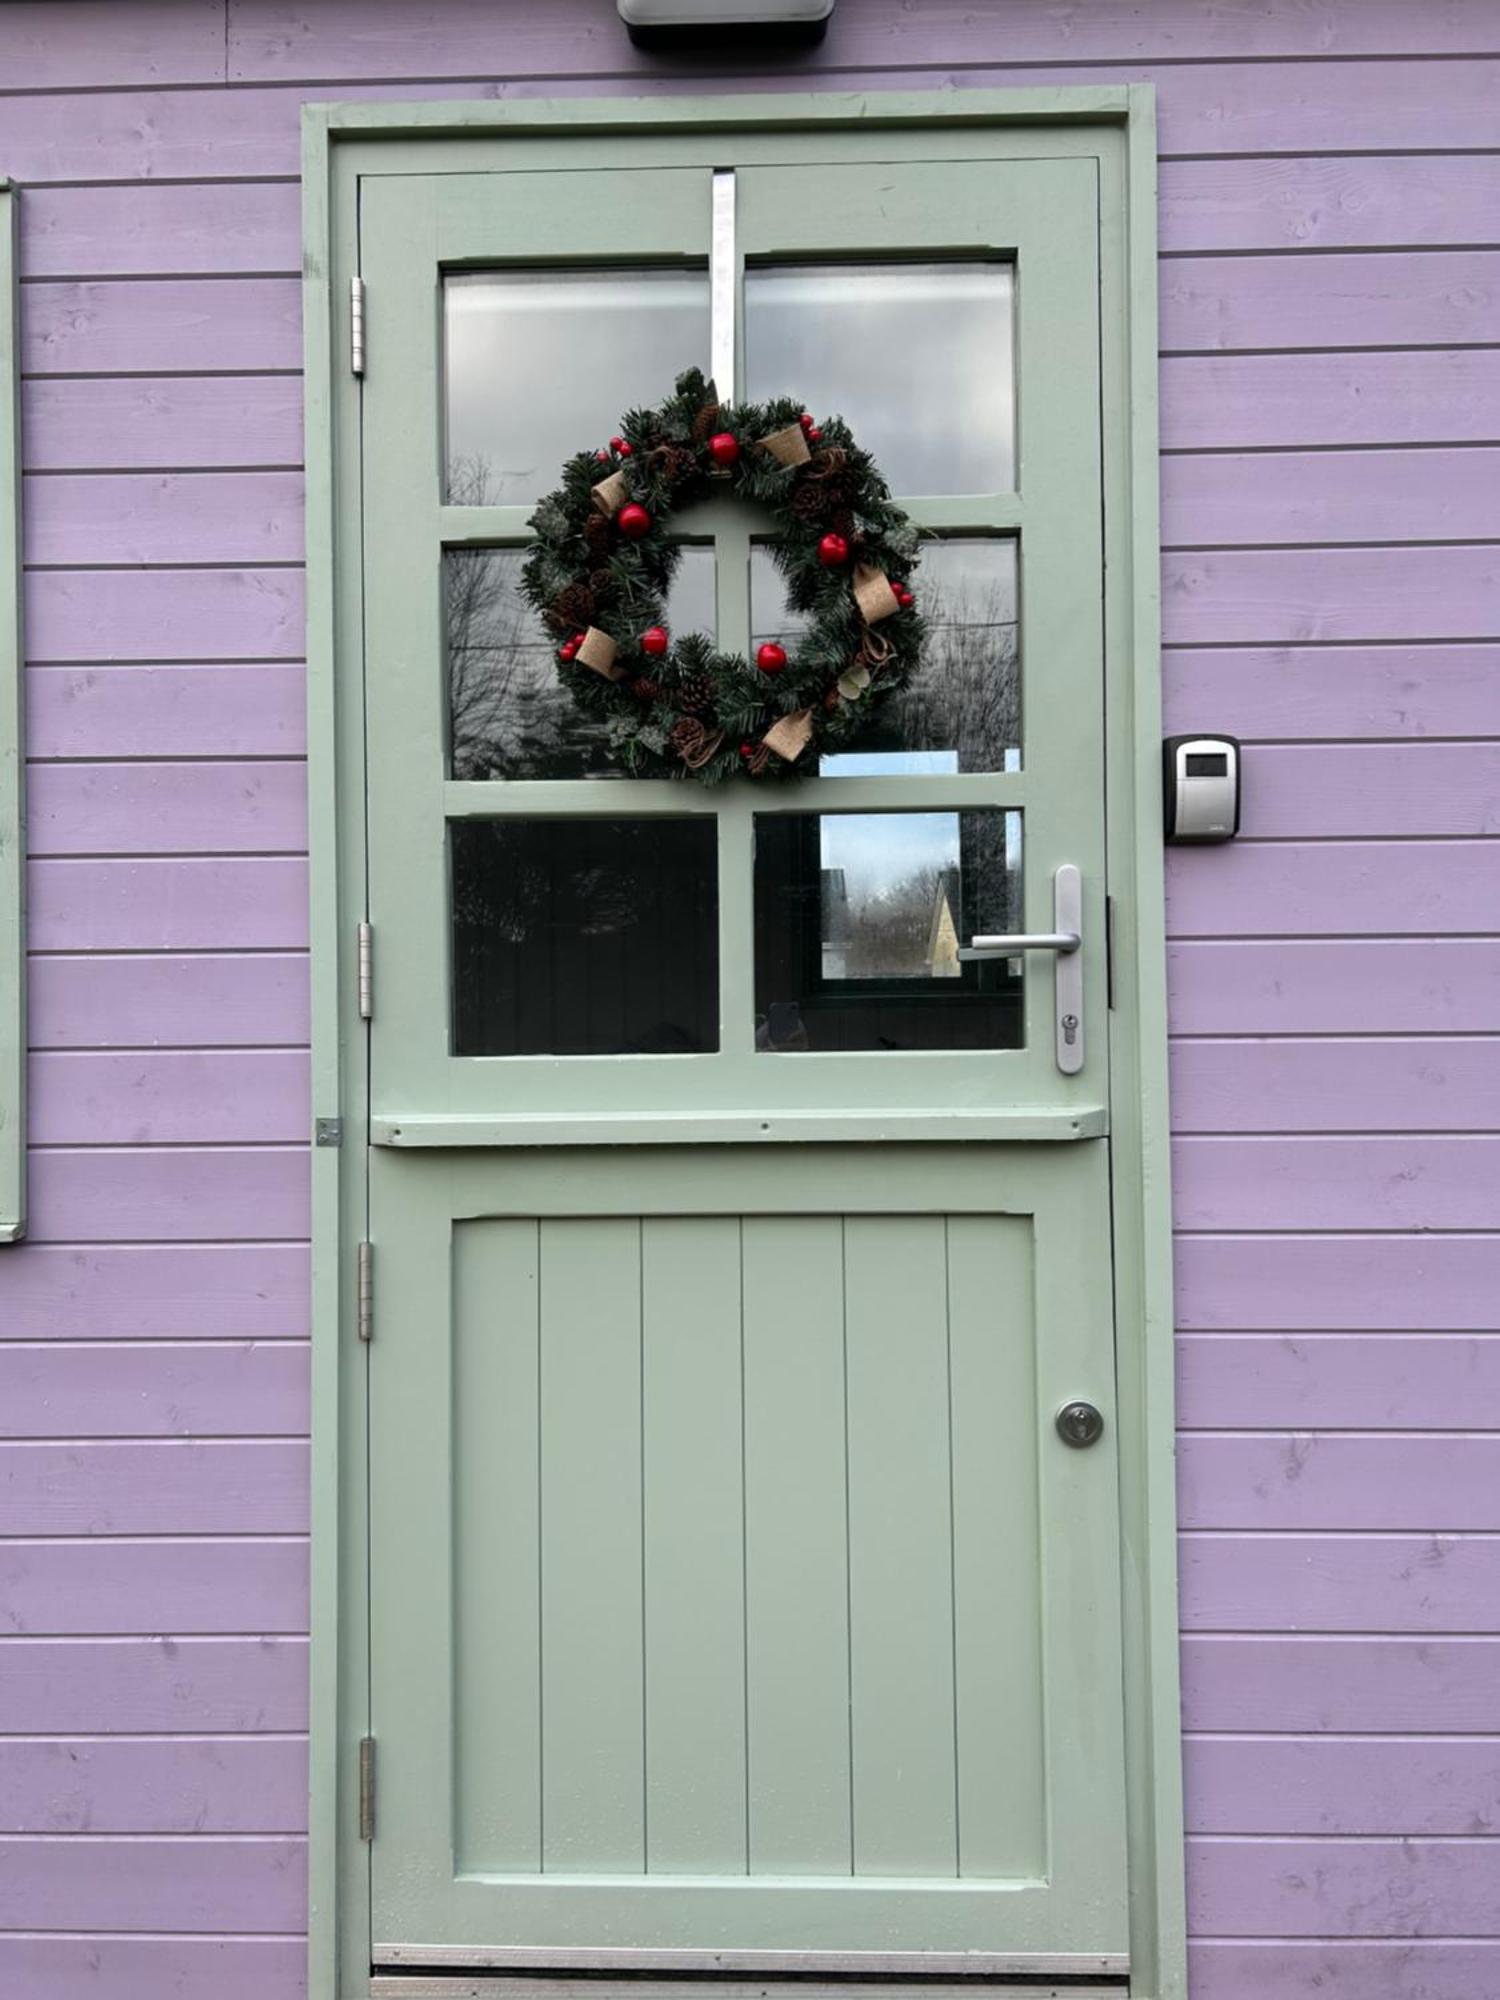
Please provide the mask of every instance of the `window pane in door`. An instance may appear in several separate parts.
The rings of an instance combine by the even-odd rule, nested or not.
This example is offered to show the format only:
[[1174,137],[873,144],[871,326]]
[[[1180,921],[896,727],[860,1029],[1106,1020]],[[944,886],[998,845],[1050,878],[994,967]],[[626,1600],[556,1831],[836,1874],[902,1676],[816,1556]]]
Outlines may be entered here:
[[753,400],[795,394],[817,415],[843,415],[895,493],[911,497],[1005,492],[1014,488],[1013,270],[1006,262],[893,262],[750,267],[745,273],[744,308],[747,392]]
[[[448,549],[443,560],[451,773],[458,779],[538,779],[620,775],[608,755],[602,722],[580,710],[558,680],[554,649],[541,620],[521,593],[520,580],[526,554],[523,548]],[[716,632],[716,572],[711,547],[684,546],[666,609],[674,633]]]
[[[929,629],[919,671],[905,692],[873,714],[858,750],[825,757],[819,767],[822,776],[885,776],[1016,771],[1022,766],[1017,543],[1011,538],[952,537],[925,541],[915,584]],[[783,580],[766,548],[752,548],[750,585],[753,644],[770,638],[794,648],[807,620],[786,607]]]
[[1022,928],[1021,814],[989,809],[933,813],[757,815],[754,894],[757,1047],[771,1051],[1014,1048],[1023,1044],[1023,963],[1018,959],[963,962],[957,953],[974,935]]
[[450,274],[442,286],[445,376],[446,498],[457,505],[530,504],[556,485],[563,460],[594,440],[602,444],[617,429],[621,415],[632,407],[657,403],[672,390],[674,375],[695,362],[707,368],[709,349],[709,289],[706,269],[517,270]]
[[463,821],[450,825],[452,934],[453,1052],[460,1056],[669,1054],[710,1052],[718,1047],[717,830],[711,818],[590,819]]

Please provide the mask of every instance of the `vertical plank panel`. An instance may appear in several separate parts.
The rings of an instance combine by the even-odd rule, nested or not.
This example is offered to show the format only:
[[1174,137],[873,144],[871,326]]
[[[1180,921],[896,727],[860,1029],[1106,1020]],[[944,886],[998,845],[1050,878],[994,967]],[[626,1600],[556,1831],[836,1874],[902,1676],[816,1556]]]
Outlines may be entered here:
[[647,1219],[642,1228],[643,1418],[645,1580],[647,1868],[665,1873],[742,1873],[747,1865],[740,1225],[733,1217]]
[[455,1709],[461,1754],[455,1761],[455,1849],[458,1868],[533,1871],[541,1868],[541,1722],[538,1410],[539,1326],[538,1224],[531,1219],[459,1223],[454,1234],[454,1572],[465,1580],[455,1597]]
[[949,1324],[952,1382],[955,1638],[958,1762],[958,1864],[960,1875],[987,1877],[1042,1872],[1046,1854],[1041,1645],[1034,1292],[1029,1224],[1019,1218],[954,1216],[948,1220]]
[[546,1220],[540,1227],[540,1362],[542,1633],[542,1853],[544,1870],[628,1872],[643,1870],[645,1858],[642,1621],[640,1223],[635,1219]]
[[834,1217],[747,1217],[743,1225],[744,1358],[749,1840],[751,1873],[848,1874],[852,1865],[847,1529],[841,1224]]
[[853,1747],[854,1861],[856,1874],[957,1875],[957,1826],[946,1253],[942,1218],[861,1216],[845,1220],[845,1247]]

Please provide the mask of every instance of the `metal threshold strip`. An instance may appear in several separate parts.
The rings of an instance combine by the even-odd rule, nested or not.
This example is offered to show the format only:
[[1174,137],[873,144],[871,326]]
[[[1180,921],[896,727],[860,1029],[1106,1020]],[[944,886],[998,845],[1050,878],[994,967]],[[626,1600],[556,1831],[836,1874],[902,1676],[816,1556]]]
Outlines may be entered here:
[[[414,1972],[374,1974],[369,1985],[370,2000],[604,2000],[604,1996],[621,1996],[623,2000],[770,2000],[773,1981],[686,1975],[660,1979],[639,1975],[582,1974],[521,1977],[500,1972],[428,1973]],[[979,1992],[1000,2000],[1123,2000],[1129,1988],[1125,1980],[1005,1978],[952,1981],[906,1978],[827,1979],[805,1976],[779,1979],[788,2000],[894,2000],[972,2000]]]
[[820,1978],[840,1983],[864,1980],[920,1982],[926,1992],[934,1981],[960,1983],[967,1992],[975,1982],[1030,1980],[1121,1980],[1129,1976],[1129,1958],[1124,1954],[800,1950],[750,1949],[716,1951],[695,1949],[496,1947],[383,1943],[374,1946],[372,1956],[377,1975],[409,1968],[430,1972],[457,1968],[466,1973],[505,1972],[534,1984],[560,1975],[589,1981],[611,1973],[636,1978],[716,1980],[735,1975],[799,1979]]

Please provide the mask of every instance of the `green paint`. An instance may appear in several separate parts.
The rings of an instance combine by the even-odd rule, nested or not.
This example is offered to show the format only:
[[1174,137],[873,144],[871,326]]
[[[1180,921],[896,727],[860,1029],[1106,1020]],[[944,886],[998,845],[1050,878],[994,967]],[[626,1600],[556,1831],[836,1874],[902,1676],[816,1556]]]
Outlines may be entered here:
[[[618,1258],[636,1228],[638,1275],[648,1270],[647,1234],[682,1230],[707,1201],[701,1229],[738,1228],[746,1244],[739,1321],[744,1342],[742,1483],[748,1492],[768,1409],[815,1445],[845,1389],[828,1356],[808,1359],[808,1341],[791,1346],[796,1313],[769,1273],[794,1270],[815,1305],[836,1282],[826,1232],[837,1224],[863,1233],[879,1255],[884,1232],[859,1223],[860,1215],[889,1210],[892,1162],[901,1159],[899,1238],[946,1217],[947,1365],[952,1380],[969,1380],[950,1431],[954,1450],[948,1644],[957,1648],[950,1683],[967,1713],[963,1750],[949,1776],[956,1782],[954,1851],[978,1879],[1028,1866],[1025,1825],[1035,1823],[1036,1771],[1002,1801],[983,1776],[1003,1752],[1006,1728],[1035,1698],[1025,1659],[1010,1661],[1004,1703],[976,1715],[956,1662],[991,1648],[1001,1615],[963,1576],[983,1576],[984,1543],[957,1531],[959,1513],[986,1505],[984,1482],[996,1469],[961,1440],[984,1396],[1006,1390],[1006,1409],[1027,1411],[1043,1480],[1089,1475],[1094,1484],[1071,1492],[1045,1490],[1039,1518],[1048,1534],[1072,1526],[1071,1547],[1103,1565],[1091,1591],[1090,1646],[1044,1651],[1049,1714],[1081,1716],[1085,1726],[1059,1743],[1046,1779],[1063,1805],[1062,1827],[1087,1795],[1097,1806],[1093,1849],[1083,1836],[1058,1841],[1051,1865],[1091,1870],[1087,1913],[1073,1913],[1067,1938],[1056,1934],[1067,1883],[1055,1876],[1053,1892],[1014,1890],[1030,1907],[1012,1922],[1007,1912],[1004,1944],[1012,1948],[1087,1948],[1086,1939],[1110,1936],[1102,1950],[1123,1948],[1122,1921],[1111,1921],[1113,1808],[1120,1749],[1087,1740],[1086,1727],[1108,1730],[1114,1710],[1090,1682],[1092,1650],[1110,1626],[1109,1608],[1122,1580],[1133,1992],[1160,2000],[1183,1993],[1172,1516],[1164,1011],[1156,781],[1154,146],[1148,92],[1140,89],[964,95],[961,97],[858,96],[566,105],[344,106],[307,114],[311,662],[314,791],[315,1110],[340,1110],[356,1138],[374,1110],[402,1145],[425,1120],[423,1146],[452,1145],[454,1129],[504,1151],[439,1155],[382,1149],[376,1157],[377,1241],[380,1243],[374,1406],[366,1413],[367,1364],[354,1356],[350,1284],[340,1279],[339,1249],[364,1232],[366,1163],[359,1150],[317,1154],[313,1993],[318,2000],[361,1990],[370,1940],[369,1855],[428,1814],[430,1870],[418,1867],[391,1890],[484,1903],[523,1885],[468,1881],[455,1884],[446,1845],[452,1837],[476,1851],[512,1837],[489,1825],[490,1789],[451,1781],[451,1738],[433,1739],[434,1759],[416,1773],[399,1739],[387,1739],[376,1680],[374,1719],[381,1736],[381,1824],[373,1851],[354,1841],[353,1749],[372,1712],[365,1594],[367,1413],[378,1438],[405,1442],[399,1496],[438,1511],[419,1547],[385,1474],[373,1490],[377,1577],[382,1547],[406,1547],[431,1618],[412,1617],[398,1632],[378,1600],[374,1605],[382,1675],[411,1670],[410,1650],[474,1640],[445,1602],[447,1564],[432,1561],[458,1513],[481,1520],[506,1517],[527,1487],[523,1460],[511,1500],[485,1487],[423,1480],[412,1432],[434,1437],[454,1420],[448,1371],[481,1352],[511,1380],[524,1402],[524,1362],[475,1341],[472,1302],[462,1304],[489,1256],[511,1269],[530,1235],[538,1258],[543,1234],[569,1218]],[[436,675],[424,681],[427,706],[407,702],[404,754],[417,775],[413,844],[380,864],[389,786],[381,781],[382,702],[371,704],[371,752],[375,765],[374,878],[377,892],[391,884],[393,915],[377,931],[383,951],[374,1100],[368,1100],[349,954],[337,949],[366,909],[362,675],[384,691],[391,684],[361,657],[361,470],[397,469],[404,512],[372,535],[371,596],[398,568],[416,594],[396,616],[408,642],[423,640],[431,658],[437,504],[431,285],[379,287],[376,223],[383,214],[416,222],[416,235],[391,256],[485,260],[499,245],[493,202],[485,203],[488,175],[523,162],[538,174],[566,167],[580,180],[591,165],[610,171],[593,211],[617,226],[616,254],[639,254],[653,222],[643,203],[615,202],[627,148],[636,184],[648,172],[675,206],[677,184],[701,186],[710,164],[739,164],[742,231],[747,223],[769,230],[766,247],[790,251],[792,230],[802,227],[806,254],[845,250],[858,242],[860,212],[824,207],[838,217],[827,233],[795,198],[809,149],[852,191],[862,177],[851,164],[878,134],[879,158],[921,162],[962,205],[966,156],[989,156],[992,189],[964,226],[992,225],[1002,190],[1031,184],[1033,227],[1044,228],[1058,285],[1072,266],[1066,202],[1039,191],[1079,173],[1097,188],[1099,283],[1104,301],[1102,501],[1108,578],[1103,632],[1108,818],[1090,832],[1089,803],[1098,798],[1098,641],[1058,583],[1049,602],[1046,560],[1026,577],[1029,699],[1037,699],[1039,658],[1052,660],[1061,679],[1051,760],[1030,739],[1027,777],[964,781],[993,790],[983,797],[965,792],[965,802],[1019,804],[1025,798],[1028,850],[1028,922],[1046,914],[1039,909],[1051,858],[1082,860],[1097,893],[1107,833],[1110,888],[1117,902],[1114,1010],[1105,1049],[1103,993],[1088,995],[1095,1040],[1083,1079],[1042,1075],[1036,1018],[1029,1023],[1031,1055],[985,1058],[981,1102],[1001,1138],[1007,1112],[1014,1136],[1039,1137],[1039,1123],[1098,1130],[1108,1067],[1113,1075],[1112,1196],[1091,1161],[1104,1147],[903,1146],[900,1156],[866,1145],[844,1145],[853,1131],[930,1136],[947,1088],[915,1058],[874,1059],[881,1066],[871,1084],[786,1075],[806,1060],[772,1065],[727,1034],[712,1100],[699,1087],[673,1099],[670,1076],[643,1093],[632,1079],[593,1081],[573,1104],[525,1064],[488,1064],[507,1087],[486,1092],[452,1062],[431,1031],[445,1018],[429,1011],[443,940],[420,901],[421,884],[439,884],[432,832],[445,811],[475,812],[488,788],[445,786],[435,754]],[[722,1670],[694,1701],[670,1705],[654,1733],[669,1798],[659,1867],[681,1866],[676,1854],[720,1851],[744,1787],[750,1852],[768,1895],[776,1873],[821,1871],[829,1841],[837,1837],[839,1799],[850,1797],[849,1770],[815,1764],[821,1780],[795,1807],[757,1810],[754,1780],[725,1757],[702,1798],[685,1799],[672,1775],[708,1741],[724,1750],[713,1704],[730,1698]],[[1044,475],[1098,432],[1076,370],[1092,366],[1088,313],[1057,315],[1046,337],[1022,340],[1022,392],[1035,406],[1022,418],[1033,452],[1022,473],[1026,500],[997,525],[1023,525],[1034,551],[1049,534],[1069,532],[1061,491],[1049,517]],[[1088,1455],[1052,1449],[1039,1417],[1092,1372],[1090,1333],[1104,1319],[1097,1264],[1080,1258],[1056,1236],[1057,1218],[1070,1214],[1066,1245],[1104,1234],[1101,1203],[1114,1200],[1118,1479],[1123,1564],[1115,1565],[1113,1479],[1106,1514],[1099,1489],[1111,1461],[1103,1446]],[[751,1728],[794,1777],[827,1735],[815,1717],[838,1708],[836,1629],[827,1629],[828,1592],[818,1592],[801,1705],[776,1695],[779,1622],[749,1617],[743,1633]],[[908,1829],[899,1825],[901,1796],[881,1798],[879,1788],[863,1802],[873,1816],[868,1851],[914,1872],[878,1891],[887,1898],[891,1921],[922,1938],[924,1864],[947,1866],[935,1772],[937,1729],[923,1739],[928,1746]],[[772,1594],[779,1583],[773,1552],[799,1525],[815,1552],[803,1569],[836,1580],[840,1546],[832,1529],[817,1530],[837,1497],[838,1484],[799,1456],[798,1483],[791,1496],[756,1480],[755,1534],[747,1539],[745,1580]],[[992,1372],[1017,1364],[1015,1339],[998,1348],[978,1307],[965,1307],[1015,1256],[1015,1232],[1034,1228],[1041,1315],[1051,1324],[1062,1303],[1047,1288],[1074,1285],[1065,1319],[1082,1343],[1031,1342],[1035,1382]],[[636,1299],[637,1396],[642,1381],[691,1403],[723,1359],[733,1328],[701,1314],[703,1355],[683,1356],[681,1304],[663,1295],[645,1317]],[[629,1196],[619,1180],[625,1155],[592,1144],[562,1154],[545,1149],[546,1118],[560,1108],[574,1114],[561,1130],[574,1140],[673,1138],[682,1130],[711,1142],[736,1134],[736,1125],[774,1088],[779,1137],[813,1136],[829,1141],[809,1151],[758,1144],[754,1148],[640,1149],[630,1159]],[[714,801],[727,891],[720,911],[727,1030],[748,973],[749,813]],[[365,274],[370,283],[369,466],[362,469],[358,387],[346,375],[347,277],[354,267],[356,192],[366,225]],[[879,1372],[900,1351],[895,1317],[881,1322],[878,1298],[868,1303],[873,1376],[856,1380],[857,1428],[878,1436],[889,1391]],[[681,1426],[638,1433],[636,1449],[660,1478],[689,1485],[704,1478],[700,1438],[679,1458],[670,1439]],[[590,1892],[592,1922],[623,1937],[640,1920],[640,1897],[652,1885],[616,1879]],[[829,1938],[844,1923],[836,1893],[802,1886],[796,1923]],[[672,1541],[672,1510],[637,1512],[636,1536],[665,1539],[663,1559],[687,1574],[694,1559],[691,1540]],[[459,1675],[460,1711],[503,1735],[524,1727],[524,1703],[514,1716],[497,1716]],[[931,1539],[938,1515],[933,1493],[907,1492],[901,1509],[911,1537]],[[657,1900],[650,1935],[665,1921],[674,1937],[700,1922],[691,1897]],[[677,1616],[673,1593],[653,1593],[648,1562],[636,1658],[655,1621]],[[567,1908],[535,1878],[525,1935],[537,1923],[568,1925]],[[399,368],[411,391],[389,423],[377,414],[381,371]],[[524,1745],[465,1735],[476,1756],[508,1759],[518,1771],[528,1764]],[[515,526],[462,513],[449,540],[515,532]],[[378,1227],[380,1190],[412,1190],[399,1226]],[[792,1943],[783,1910],[755,1924],[755,1942]],[[691,246],[707,197],[694,197],[693,219],[679,214],[671,247]],[[567,254],[588,256],[589,219],[575,216],[579,240],[566,239]],[[970,1941],[989,1948],[995,1930],[976,1914]],[[630,1387],[628,1319],[616,1396]],[[952,219],[934,222],[933,244],[958,241]],[[953,1887],[980,1912],[993,1889]],[[1030,979],[1034,1008],[1050,983],[1044,963]],[[1038,1608],[1018,1577],[1005,1603]],[[635,1223],[644,1186],[660,1222]],[[948,501],[931,526],[964,526]],[[698,1239],[671,1239],[674,1254],[692,1260]],[[510,255],[535,255],[513,223]],[[812,1344],[828,1310],[811,1311],[805,1327]],[[731,1121],[697,1125],[694,1116],[711,1106]],[[622,1650],[608,1683],[616,1698],[625,1672]],[[975,1108],[960,1086],[952,1091],[950,1111]],[[441,171],[447,192],[440,201],[425,174]],[[969,1920],[953,1922],[945,1941],[962,1942]],[[940,1399],[922,1401],[924,1422],[936,1422]],[[631,807],[664,808],[668,801],[632,797]],[[643,1764],[642,1799],[652,1792],[652,1766]],[[529,1490],[540,1492],[547,1478],[538,1462]],[[503,1803],[524,1819],[525,1793]],[[934,1251],[905,1244],[920,1266]],[[734,1465],[734,1452],[719,1448],[713,1462]],[[880,1708],[879,1679],[863,1691]],[[642,1851],[658,1852],[646,1822]],[[1050,265],[1038,256],[1030,270],[1044,275]],[[456,1225],[456,1261],[445,1246]],[[494,1934],[490,1915],[474,1934]]]
[[21,587],[21,488],[19,404],[19,325],[16,275],[18,230],[17,193],[9,182],[0,181],[0,1245],[21,1240],[26,1228],[26,1014],[24,659]]

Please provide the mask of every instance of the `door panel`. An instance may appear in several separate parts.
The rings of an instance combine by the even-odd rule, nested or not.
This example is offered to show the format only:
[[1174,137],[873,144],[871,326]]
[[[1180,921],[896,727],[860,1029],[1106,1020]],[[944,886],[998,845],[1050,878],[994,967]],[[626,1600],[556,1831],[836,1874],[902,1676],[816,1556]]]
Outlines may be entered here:
[[1124,1950],[1112,1447],[1070,1452],[1052,1428],[1053,1408],[1099,1378],[1095,1345],[1108,1270],[1076,1252],[1105,1216],[1104,1147],[911,1149],[895,1178],[879,1149],[589,1155],[375,1157],[373,1189],[385,1346],[371,1384],[376,1453],[405,1438],[400,1476],[375,1482],[374,1648],[381,1729],[382,1833],[373,1850],[378,1962],[417,1961],[419,1945],[854,1950]]

